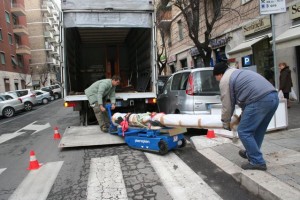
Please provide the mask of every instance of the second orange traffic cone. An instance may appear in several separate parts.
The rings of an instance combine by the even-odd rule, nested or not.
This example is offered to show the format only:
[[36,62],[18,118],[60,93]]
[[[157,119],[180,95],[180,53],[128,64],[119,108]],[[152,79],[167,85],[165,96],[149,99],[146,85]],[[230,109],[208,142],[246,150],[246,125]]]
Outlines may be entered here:
[[40,167],[40,165],[37,159],[36,158],[35,154],[33,150],[31,150],[30,153],[30,160],[29,167],[26,169],[31,170],[39,169]]
[[59,132],[58,133],[58,129],[56,126],[54,129],[54,139],[57,140],[57,139],[61,139],[61,136]]
[[215,138],[216,137],[214,131],[215,130],[208,130],[207,133],[206,137],[209,138]]

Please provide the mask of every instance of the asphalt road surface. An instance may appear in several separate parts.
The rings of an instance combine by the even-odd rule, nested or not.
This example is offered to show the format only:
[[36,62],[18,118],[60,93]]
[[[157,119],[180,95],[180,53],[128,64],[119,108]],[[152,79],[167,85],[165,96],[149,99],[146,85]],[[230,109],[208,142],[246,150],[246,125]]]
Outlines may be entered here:
[[[136,199],[163,200],[176,199],[180,200],[187,199],[257,199],[259,198],[249,193],[225,173],[192,148],[190,144],[183,148],[171,152],[163,156],[132,149],[125,145],[82,147],[64,149],[58,148],[59,140],[53,140],[54,128],[58,126],[58,131],[62,136],[66,127],[79,125],[78,113],[69,108],[63,108],[63,100],[58,100],[46,105],[36,107],[30,112],[23,112],[10,119],[0,118],[0,200],[13,199],[47,200],[116,199]],[[37,161],[42,166],[35,170],[28,170],[29,164]],[[31,150],[35,152],[35,157],[30,155]]]

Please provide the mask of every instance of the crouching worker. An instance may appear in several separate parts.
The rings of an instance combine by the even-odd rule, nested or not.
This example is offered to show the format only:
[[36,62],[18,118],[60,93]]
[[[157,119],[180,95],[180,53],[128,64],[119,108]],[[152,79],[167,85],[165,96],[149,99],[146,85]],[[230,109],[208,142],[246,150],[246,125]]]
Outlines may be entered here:
[[230,121],[237,103],[242,109],[242,113],[238,129],[238,135],[245,149],[239,151],[239,155],[244,158],[248,159],[249,163],[241,165],[242,169],[247,170],[266,170],[267,166],[260,149],[269,123],[271,120],[278,106],[279,102],[278,95],[276,90],[271,83],[259,74],[249,70],[242,70],[230,68],[224,63],[219,63],[215,65],[213,73],[215,77],[220,83],[219,85],[221,94],[222,112],[221,120],[222,120],[224,129],[230,130]]
[[111,103],[112,104],[111,109],[115,109],[115,93],[116,85],[117,87],[120,83],[120,77],[116,75],[115,75],[110,79],[104,79],[94,82],[91,86],[86,89],[85,88],[85,93],[88,99],[90,105],[93,109],[98,122],[102,131],[107,133],[109,129],[109,125],[110,121],[108,117],[108,113],[106,111],[104,103],[105,104],[109,99]]

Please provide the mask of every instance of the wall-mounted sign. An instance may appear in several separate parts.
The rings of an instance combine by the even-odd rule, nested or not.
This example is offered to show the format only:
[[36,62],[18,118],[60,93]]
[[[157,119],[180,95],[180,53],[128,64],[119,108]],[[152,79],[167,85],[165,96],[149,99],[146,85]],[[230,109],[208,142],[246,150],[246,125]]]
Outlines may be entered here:
[[252,56],[253,55],[249,55],[242,57],[242,67],[248,67],[252,65],[253,65]]
[[255,21],[250,23],[251,24],[248,24],[243,27],[244,35],[246,36],[260,31],[263,30],[267,29],[271,27],[271,23],[269,15],[268,17],[263,18],[256,20]]
[[260,0],[260,14],[262,15],[266,15],[270,14],[286,12],[286,4],[285,0]]
[[300,17],[300,3],[298,3],[289,7],[289,11],[290,19],[295,19]]
[[224,36],[224,37],[213,39],[210,40],[210,44],[213,50],[214,49],[215,49],[226,45],[232,38],[231,36]]

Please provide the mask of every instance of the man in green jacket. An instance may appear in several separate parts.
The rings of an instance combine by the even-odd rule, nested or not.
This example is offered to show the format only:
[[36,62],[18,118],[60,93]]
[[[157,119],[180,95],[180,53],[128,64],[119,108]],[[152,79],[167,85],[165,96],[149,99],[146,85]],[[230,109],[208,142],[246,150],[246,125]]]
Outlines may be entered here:
[[102,131],[104,132],[108,132],[110,122],[104,105],[108,99],[111,103],[112,104],[111,109],[115,109],[115,93],[116,85],[117,87],[120,83],[120,77],[116,75],[115,75],[110,79],[104,79],[97,81],[85,90],[85,93],[87,97],[91,107],[93,108],[95,115]]

